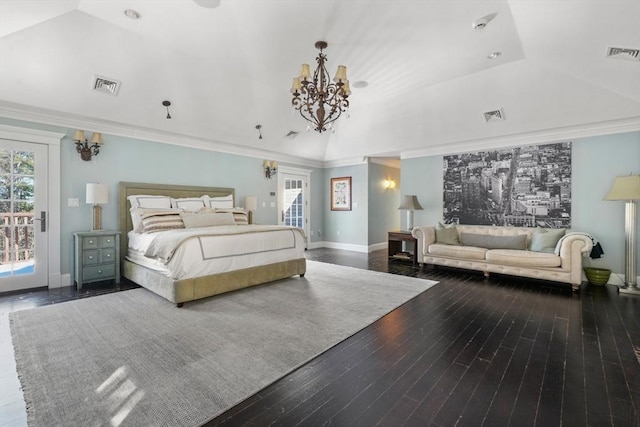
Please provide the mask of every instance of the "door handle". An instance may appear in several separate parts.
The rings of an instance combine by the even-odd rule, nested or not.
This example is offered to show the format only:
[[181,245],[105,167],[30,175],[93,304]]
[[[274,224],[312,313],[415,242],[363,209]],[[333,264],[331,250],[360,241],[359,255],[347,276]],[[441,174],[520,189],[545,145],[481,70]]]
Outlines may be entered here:
[[40,231],[42,232],[46,232],[46,213],[45,211],[41,211],[40,218],[34,218],[33,221],[40,221]]
[[283,224],[285,220],[285,213],[284,209],[281,213],[282,220]]

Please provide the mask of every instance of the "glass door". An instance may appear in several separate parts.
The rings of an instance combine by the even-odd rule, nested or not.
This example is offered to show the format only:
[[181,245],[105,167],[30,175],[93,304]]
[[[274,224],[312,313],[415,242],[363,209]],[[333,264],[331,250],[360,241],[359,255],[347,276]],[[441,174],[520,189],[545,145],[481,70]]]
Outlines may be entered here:
[[309,236],[308,231],[309,226],[308,221],[307,180],[307,176],[283,173],[279,175],[279,205],[280,209],[279,224],[281,225],[299,227],[304,229],[307,236]]
[[46,179],[47,149],[46,145],[4,140],[0,140],[0,292],[4,292],[46,286],[48,285],[47,246],[47,194]]

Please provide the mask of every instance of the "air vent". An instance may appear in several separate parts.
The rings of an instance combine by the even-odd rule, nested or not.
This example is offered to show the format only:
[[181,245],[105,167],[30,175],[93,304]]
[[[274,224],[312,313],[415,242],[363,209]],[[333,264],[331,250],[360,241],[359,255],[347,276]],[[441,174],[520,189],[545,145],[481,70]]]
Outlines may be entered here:
[[118,93],[120,86],[120,82],[114,79],[109,78],[96,75],[94,75],[93,80],[92,89],[99,92],[105,93],[116,96]]
[[291,130],[293,131],[289,131],[285,136],[286,138],[293,139],[297,137],[299,133],[300,132],[295,131]]
[[490,122],[499,121],[505,120],[504,113],[502,109],[498,109],[498,110],[489,111],[483,113],[483,116],[486,122]]
[[634,61],[640,61],[640,49],[632,49],[613,47],[609,47],[607,51],[607,56],[611,58],[618,59]]

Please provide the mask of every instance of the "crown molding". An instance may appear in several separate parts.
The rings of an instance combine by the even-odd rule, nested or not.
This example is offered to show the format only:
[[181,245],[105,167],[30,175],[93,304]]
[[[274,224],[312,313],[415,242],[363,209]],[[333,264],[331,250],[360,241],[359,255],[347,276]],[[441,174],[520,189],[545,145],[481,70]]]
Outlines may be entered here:
[[323,162],[305,158],[264,150],[255,149],[227,143],[215,140],[201,138],[169,132],[160,131],[77,115],[62,113],[55,111],[3,101],[0,101],[0,117],[72,129],[87,129],[109,135],[138,139],[178,146],[256,158],[267,158],[286,163],[318,168],[323,168]]
[[440,155],[449,155],[482,150],[503,148],[533,144],[549,143],[603,135],[640,131],[640,116],[594,123],[583,125],[564,127],[504,136],[456,142],[421,149],[402,151],[400,158],[407,159]]

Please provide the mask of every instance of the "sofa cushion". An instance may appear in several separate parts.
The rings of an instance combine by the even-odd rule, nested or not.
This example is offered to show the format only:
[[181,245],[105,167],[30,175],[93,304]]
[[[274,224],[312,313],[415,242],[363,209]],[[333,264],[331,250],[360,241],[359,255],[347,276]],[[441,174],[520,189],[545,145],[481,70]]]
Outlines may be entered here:
[[461,241],[462,245],[491,249],[505,249],[524,250],[527,246],[527,238],[526,234],[510,236],[497,236],[484,234],[480,234],[461,232]]
[[446,226],[439,222],[436,228],[436,242],[439,243],[449,245],[459,245],[460,243],[457,230],[455,225]]
[[443,244],[434,244],[428,246],[428,255],[462,258],[472,260],[484,260],[487,249],[475,247]]
[[555,246],[561,237],[565,235],[566,229],[546,229],[537,227],[532,236],[530,250],[538,252],[554,253]]
[[553,254],[538,252],[518,250],[500,249],[487,250],[485,257],[487,261],[495,264],[499,264],[526,267],[559,267],[561,264],[561,258]]

